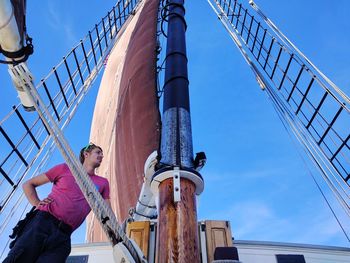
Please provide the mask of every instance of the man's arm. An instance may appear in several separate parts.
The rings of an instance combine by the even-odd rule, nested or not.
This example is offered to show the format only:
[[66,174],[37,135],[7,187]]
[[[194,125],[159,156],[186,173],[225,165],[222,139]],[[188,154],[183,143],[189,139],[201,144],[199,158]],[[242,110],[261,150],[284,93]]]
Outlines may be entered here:
[[49,178],[44,174],[40,174],[40,175],[34,177],[25,182],[22,187],[25,194],[28,200],[32,205],[36,207],[40,205],[45,204],[52,202],[53,201],[49,198],[45,198],[44,200],[39,200],[37,192],[35,188],[39,186],[50,182]]

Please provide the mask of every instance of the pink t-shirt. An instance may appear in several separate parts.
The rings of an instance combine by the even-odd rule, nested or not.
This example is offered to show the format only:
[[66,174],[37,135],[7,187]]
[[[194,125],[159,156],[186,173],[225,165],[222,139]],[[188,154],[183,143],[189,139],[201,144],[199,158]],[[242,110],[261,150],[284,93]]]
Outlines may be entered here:
[[[54,201],[46,205],[42,205],[38,207],[38,210],[47,211],[58,219],[61,220],[72,227],[72,231],[80,226],[89,213],[91,209],[68,167],[66,164],[59,164],[45,173],[46,175],[53,184],[52,190],[48,197]],[[109,184],[107,179],[93,174],[90,177],[101,194],[104,199],[109,199]]]

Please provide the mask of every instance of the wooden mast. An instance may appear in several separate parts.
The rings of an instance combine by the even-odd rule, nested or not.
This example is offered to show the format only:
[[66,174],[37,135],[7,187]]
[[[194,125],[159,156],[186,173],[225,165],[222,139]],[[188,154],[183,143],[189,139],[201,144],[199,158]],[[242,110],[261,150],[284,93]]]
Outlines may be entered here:
[[196,206],[195,191],[196,187],[193,182],[187,179],[181,179],[181,202],[174,202],[173,197],[173,179],[171,178],[162,182],[159,187],[159,200],[158,229],[157,262],[200,262],[199,250]]
[[164,90],[163,114],[161,144],[161,159],[159,164],[160,168],[153,177],[152,184],[157,184],[156,200],[158,200],[158,221],[156,262],[160,263],[169,262],[200,262],[196,204],[196,197],[203,189],[203,179],[195,169],[193,158],[192,139],[189,100],[186,47],[185,40],[186,23],[184,17],[185,12],[183,0],[169,0],[166,6],[167,12],[163,12],[163,19],[168,21]]

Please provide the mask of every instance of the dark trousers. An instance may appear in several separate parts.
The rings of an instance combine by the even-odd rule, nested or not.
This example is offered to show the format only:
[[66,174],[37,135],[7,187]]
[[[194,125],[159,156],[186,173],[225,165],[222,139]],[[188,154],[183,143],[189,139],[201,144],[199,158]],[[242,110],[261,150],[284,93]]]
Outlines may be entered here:
[[71,243],[70,238],[71,232],[68,226],[61,222],[47,212],[38,211],[34,217],[27,224],[24,228],[23,232],[16,241],[14,246],[10,251],[7,257],[2,263],[45,263],[43,262],[52,263],[64,263],[69,255],[71,250]]

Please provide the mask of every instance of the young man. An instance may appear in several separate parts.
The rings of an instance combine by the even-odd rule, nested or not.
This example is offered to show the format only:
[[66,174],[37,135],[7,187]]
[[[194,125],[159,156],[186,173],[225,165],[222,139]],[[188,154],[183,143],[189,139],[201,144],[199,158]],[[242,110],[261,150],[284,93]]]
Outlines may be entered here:
[[[71,249],[70,237],[72,232],[79,227],[91,210],[72,174],[66,164],[59,164],[45,173],[32,178],[23,184],[24,193],[31,204],[36,207],[35,213],[34,217],[27,222],[22,232],[18,237],[4,262],[12,262],[29,263],[33,262],[42,263],[46,262],[55,263],[64,263],[70,253]],[[100,166],[103,158],[103,153],[101,148],[93,144],[89,144],[80,151],[80,160],[84,168],[94,183],[104,199],[110,204],[109,197],[109,184],[106,178],[98,176],[94,173],[96,168]],[[39,199],[36,191],[36,187],[50,182],[53,183],[52,191],[48,196],[42,200]]]

